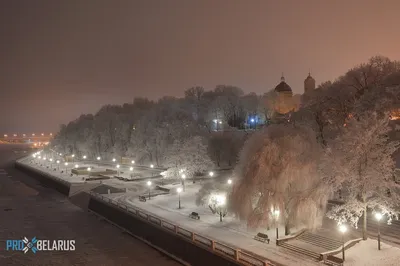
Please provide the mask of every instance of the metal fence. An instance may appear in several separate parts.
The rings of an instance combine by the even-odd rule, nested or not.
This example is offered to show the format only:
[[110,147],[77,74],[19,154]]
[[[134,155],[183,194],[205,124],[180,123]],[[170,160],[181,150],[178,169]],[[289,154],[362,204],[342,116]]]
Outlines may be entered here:
[[135,206],[124,204],[91,191],[90,193],[92,196],[126,211],[133,215],[154,225],[162,228],[202,247],[210,251],[239,262],[244,265],[259,266],[276,266],[276,265],[267,260],[244,251],[237,248],[217,241],[210,238],[186,229],[182,227],[155,215]]

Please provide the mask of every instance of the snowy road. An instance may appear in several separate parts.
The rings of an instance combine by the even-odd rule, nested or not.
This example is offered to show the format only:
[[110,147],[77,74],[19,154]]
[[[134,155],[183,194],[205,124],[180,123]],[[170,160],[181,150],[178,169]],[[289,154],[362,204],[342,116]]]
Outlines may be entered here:
[[[34,266],[39,265],[94,265],[98,266],[129,265],[181,265],[141,242],[123,233],[118,229],[103,221],[98,220],[95,216],[88,214],[70,203],[67,198],[51,189],[43,187],[35,180],[13,168],[11,160],[24,155],[22,151],[28,148],[23,145],[0,145],[0,209],[2,213],[0,223],[0,265]],[[21,252],[7,251],[5,241],[9,239],[20,239],[25,236],[31,238],[35,236],[39,239],[76,239],[76,252],[40,252],[35,255],[31,253],[25,254]]]

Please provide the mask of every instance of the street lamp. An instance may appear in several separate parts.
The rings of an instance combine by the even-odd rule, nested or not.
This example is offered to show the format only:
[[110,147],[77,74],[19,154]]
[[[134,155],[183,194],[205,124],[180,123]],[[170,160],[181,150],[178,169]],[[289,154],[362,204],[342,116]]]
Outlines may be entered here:
[[133,164],[135,164],[135,161],[133,160],[130,162]]
[[210,171],[209,174],[210,177],[213,177],[214,176],[214,172]]
[[182,179],[183,191],[185,191],[185,182],[186,176],[187,175],[183,174],[181,176]]
[[151,194],[151,188],[152,182],[151,181],[147,181],[147,185],[149,188],[148,192],[148,196],[149,200],[151,196],[150,192]]
[[133,167],[130,167],[129,170],[132,171],[133,171]]
[[181,209],[181,205],[180,194],[182,192],[182,188],[180,187],[178,187],[177,190],[179,202],[178,208]]
[[342,257],[344,263],[345,260],[345,254],[344,239],[344,234],[347,230],[347,227],[346,226],[342,224],[342,225],[339,226],[339,230],[342,234]]
[[117,171],[117,175],[119,178],[119,171],[120,165],[118,164],[116,165]]
[[58,170],[59,170],[59,167],[60,161],[58,160],[56,161]]
[[276,221],[276,244],[279,237],[278,223],[280,212],[278,209],[276,209],[273,211],[273,215]]
[[381,250],[381,245],[380,241],[381,243],[380,230],[380,221],[382,218],[382,214],[380,213],[376,213],[375,216],[376,220],[377,218],[378,224],[378,250]]
[[87,169],[88,174],[88,178],[90,178],[90,174],[91,168],[89,166]]
[[222,211],[222,207],[225,205],[226,201],[226,197],[223,195],[217,195],[216,198],[218,208],[219,206],[220,222],[222,222],[222,216],[223,218]]
[[74,164],[74,160],[75,154],[73,154],[71,155],[72,159],[72,161]]
[[64,162],[66,163],[64,164],[66,167],[66,172],[67,174],[68,166],[68,162]]
[[232,179],[228,179],[227,182],[228,185],[231,185],[232,183]]
[[114,158],[113,157],[112,162],[116,162],[116,159]]
[[85,160],[87,157],[85,154],[82,158]]
[[79,166],[78,164],[75,164],[75,167],[76,169],[80,167]]
[[101,159],[101,157],[97,157],[97,160],[100,161]]
[[150,168],[154,168],[154,165],[152,164],[151,163]]

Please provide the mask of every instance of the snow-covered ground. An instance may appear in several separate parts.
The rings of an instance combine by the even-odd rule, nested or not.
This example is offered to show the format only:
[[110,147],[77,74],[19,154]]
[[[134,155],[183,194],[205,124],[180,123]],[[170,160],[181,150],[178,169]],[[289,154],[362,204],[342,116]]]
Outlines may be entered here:
[[[348,266],[386,266],[393,266],[400,265],[400,249],[396,247],[391,246],[381,242],[381,250],[378,250],[378,245],[377,240],[368,239],[368,240],[360,242],[353,247],[346,251],[345,256],[345,265]],[[340,254],[336,256],[340,258]]]
[[[120,193],[105,195],[124,204],[136,206],[194,232],[232,246],[255,253],[284,265],[319,265],[310,259],[276,246],[276,228],[266,229],[268,228],[250,229],[228,212],[221,223],[219,214],[213,214],[208,206],[196,206],[196,195],[203,183],[212,181],[219,182],[224,182],[232,176],[230,171],[215,172],[215,177],[197,181],[194,185],[189,179],[185,183],[185,190],[180,193],[181,209],[178,208],[179,200],[177,188],[182,186],[179,180],[152,179],[151,194],[151,199],[144,202],[138,200],[139,195],[147,195],[149,188],[146,183],[150,178],[159,174],[160,170],[150,169],[134,168],[134,172],[149,179],[132,182],[127,182],[116,179],[102,180],[102,183],[119,188],[127,188],[127,193]],[[346,251],[346,265],[398,265],[395,261],[400,260],[400,249],[383,244],[382,250],[378,252],[376,240],[369,240],[361,243]],[[83,182],[81,177],[72,177],[68,174],[62,174],[58,171],[54,172],[45,167],[29,163],[30,159],[25,161],[28,164],[72,183],[77,182]],[[261,243],[253,239],[258,232],[266,233],[271,240],[270,244]],[[171,190],[169,194],[154,196],[157,184]],[[197,221],[188,217],[191,212],[198,212],[201,218]],[[77,163],[81,166],[90,167],[99,170],[98,165]],[[127,167],[119,169],[127,176],[131,173]],[[279,227],[280,237],[285,229]],[[111,167],[103,167],[99,166],[103,169]]]
[[[223,243],[233,246],[255,253],[282,264],[287,265],[317,265],[319,264],[299,255],[293,254],[287,254],[287,250],[277,247],[275,243],[276,237],[276,227],[269,230],[264,229],[248,229],[245,225],[230,214],[223,218],[223,222],[220,222],[219,214],[213,214],[208,206],[196,206],[195,201],[196,194],[201,186],[200,182],[193,183],[189,182],[185,184],[185,191],[181,193],[181,209],[178,208],[179,202],[179,197],[175,189],[181,185],[171,185],[167,186],[172,190],[170,194],[153,197],[145,202],[139,201],[136,193],[128,193],[117,195],[106,195],[121,203],[136,206],[181,226],[182,227]],[[253,239],[258,232],[267,233],[271,240],[270,244],[262,243]],[[201,216],[200,220],[191,219],[188,215],[192,212],[197,212]],[[283,233],[284,228],[280,227],[278,232]]]

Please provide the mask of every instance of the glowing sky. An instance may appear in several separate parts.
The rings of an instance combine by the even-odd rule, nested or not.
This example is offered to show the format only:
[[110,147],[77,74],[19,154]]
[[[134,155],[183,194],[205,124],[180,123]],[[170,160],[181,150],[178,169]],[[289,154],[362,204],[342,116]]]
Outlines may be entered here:
[[145,0],[141,1],[127,0],[47,0],[1,1],[0,8],[0,91],[0,132],[45,131],[56,131],[60,123],[65,123],[84,113],[97,111],[103,104],[130,102],[136,95],[156,99],[164,95],[181,96],[186,88],[196,85],[211,89],[218,84],[233,84],[248,92],[264,93],[279,83],[281,72],[297,94],[303,91],[303,81],[310,68],[317,83],[335,78],[351,67],[366,60],[373,55],[381,54],[393,59],[400,59],[400,15],[400,0],[331,0],[245,0],[241,1],[229,0]]

